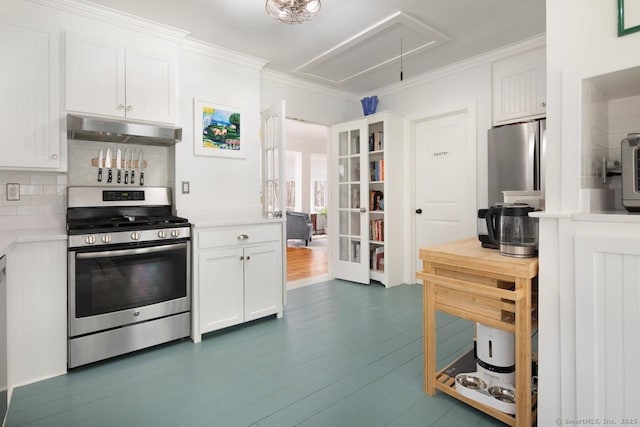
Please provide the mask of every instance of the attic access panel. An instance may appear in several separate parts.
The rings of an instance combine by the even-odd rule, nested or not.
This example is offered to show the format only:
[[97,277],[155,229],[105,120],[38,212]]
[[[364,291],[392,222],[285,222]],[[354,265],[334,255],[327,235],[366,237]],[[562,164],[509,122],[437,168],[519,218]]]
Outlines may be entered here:
[[341,43],[294,70],[295,73],[299,73],[336,84],[344,83],[359,76],[382,68],[400,60],[400,40],[402,39],[403,58],[408,58],[441,45],[449,40],[447,36],[402,12],[398,12]]

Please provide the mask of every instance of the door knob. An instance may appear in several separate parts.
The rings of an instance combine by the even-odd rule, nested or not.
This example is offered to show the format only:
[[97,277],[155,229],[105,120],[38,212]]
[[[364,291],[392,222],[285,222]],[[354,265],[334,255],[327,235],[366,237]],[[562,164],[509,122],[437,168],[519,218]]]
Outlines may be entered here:
[[423,209],[419,208],[414,211],[418,214],[422,214],[422,210]]

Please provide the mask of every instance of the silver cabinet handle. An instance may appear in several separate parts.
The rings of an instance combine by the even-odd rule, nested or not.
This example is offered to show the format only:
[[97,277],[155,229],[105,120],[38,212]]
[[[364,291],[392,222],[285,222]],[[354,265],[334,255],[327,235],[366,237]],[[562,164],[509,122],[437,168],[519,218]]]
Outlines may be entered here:
[[250,260],[250,256],[247,256],[246,259],[249,260]]
[[542,107],[546,107],[546,102],[541,102],[540,105]]
[[238,240],[246,240],[250,237],[249,236],[245,234],[242,234],[237,237]]
[[123,104],[119,104],[118,107],[118,109],[125,109],[125,105]]
[[52,160],[57,160],[58,158],[58,154],[52,154],[51,157]]
[[127,105],[126,111],[130,111],[134,108],[133,107],[129,105],[128,107]]

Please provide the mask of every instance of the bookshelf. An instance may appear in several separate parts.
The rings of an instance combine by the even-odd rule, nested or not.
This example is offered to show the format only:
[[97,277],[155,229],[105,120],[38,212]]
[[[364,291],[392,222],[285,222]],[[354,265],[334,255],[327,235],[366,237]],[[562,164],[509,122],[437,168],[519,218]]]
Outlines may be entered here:
[[360,120],[332,126],[332,152],[338,155],[331,158],[332,196],[330,215],[337,223],[332,223],[329,236],[332,247],[331,263],[333,275],[338,278],[369,284],[373,279],[389,287],[402,283],[402,269],[404,258],[402,206],[403,202],[403,162],[402,117],[392,113],[379,113]]

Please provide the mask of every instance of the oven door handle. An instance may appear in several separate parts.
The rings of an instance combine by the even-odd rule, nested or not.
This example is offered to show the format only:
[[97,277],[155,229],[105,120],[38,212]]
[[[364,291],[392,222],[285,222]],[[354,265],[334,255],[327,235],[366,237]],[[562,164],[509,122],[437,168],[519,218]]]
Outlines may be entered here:
[[164,252],[175,249],[186,249],[188,244],[186,243],[180,243],[176,244],[172,244],[166,245],[132,249],[116,250],[76,253],[76,257],[80,259],[91,259],[111,257],[118,256],[137,255],[155,253]]

